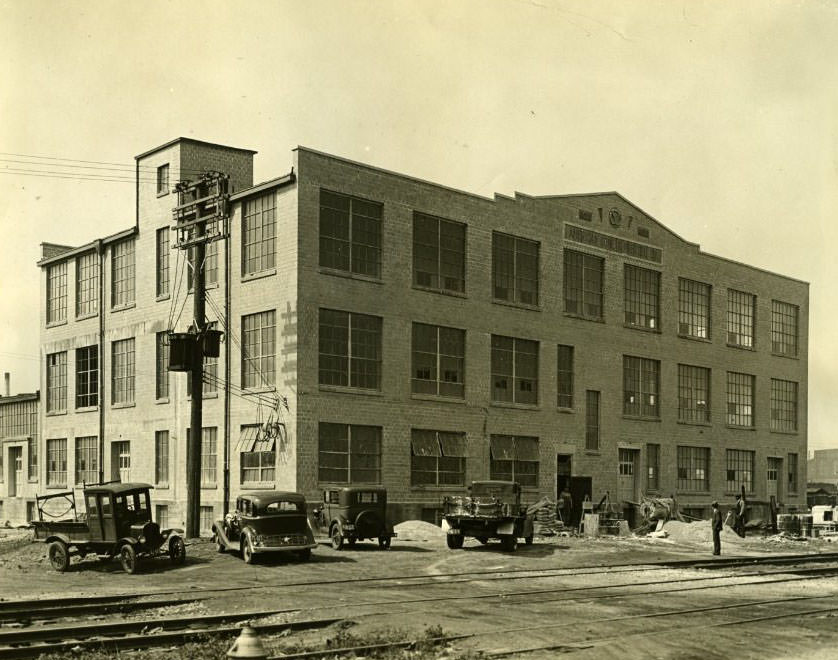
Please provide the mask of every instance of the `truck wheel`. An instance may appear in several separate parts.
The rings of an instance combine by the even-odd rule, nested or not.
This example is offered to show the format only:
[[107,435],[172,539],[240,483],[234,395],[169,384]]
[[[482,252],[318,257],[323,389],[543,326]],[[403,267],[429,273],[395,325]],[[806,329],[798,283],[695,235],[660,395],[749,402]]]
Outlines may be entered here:
[[215,539],[216,551],[219,553],[224,553],[226,549],[226,547],[221,540],[219,535],[217,534],[216,533],[214,541]]
[[525,544],[528,545],[532,545],[533,543],[533,535],[531,535],[526,537],[525,538]]
[[459,549],[463,547],[464,540],[464,536],[461,534],[448,534],[446,538],[448,549]]
[[302,550],[298,551],[297,555],[301,561],[309,561],[311,558],[311,548],[307,548]]
[[175,565],[181,565],[185,562],[186,554],[184,540],[180,537],[177,536],[170,539],[169,544],[169,555],[171,563]]
[[335,550],[340,550],[343,548],[344,542],[343,536],[339,526],[335,525],[332,529],[330,537],[332,545]]
[[381,535],[378,540],[380,549],[386,549],[390,548],[391,542],[391,537],[386,535]]
[[129,574],[134,574],[137,569],[137,559],[135,550],[133,546],[127,543],[120,548],[120,561],[124,571]]
[[64,572],[69,568],[70,558],[68,548],[64,542],[59,540],[51,543],[48,549],[48,555],[51,566],[58,572]]
[[512,535],[507,535],[502,538],[502,549],[507,552],[513,552],[517,549],[518,541],[516,536]]
[[245,536],[242,542],[241,549],[242,558],[246,564],[254,564],[254,555],[251,544],[250,538],[247,536]]
[[480,543],[484,545],[488,543],[488,538],[486,537],[481,536],[479,537],[475,537]]

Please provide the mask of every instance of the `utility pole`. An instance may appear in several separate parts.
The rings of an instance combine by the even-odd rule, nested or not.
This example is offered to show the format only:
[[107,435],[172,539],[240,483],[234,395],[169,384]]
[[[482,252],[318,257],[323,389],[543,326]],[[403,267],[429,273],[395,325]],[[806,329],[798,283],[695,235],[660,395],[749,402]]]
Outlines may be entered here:
[[186,538],[197,538],[200,534],[200,498],[202,459],[203,360],[205,356],[219,357],[220,332],[210,328],[205,316],[205,260],[207,243],[228,238],[228,176],[215,172],[207,172],[196,182],[182,182],[177,185],[178,204],[173,211],[175,223],[176,241],[174,247],[192,252],[193,322],[187,333],[169,332],[170,344],[170,356],[169,371],[187,371],[191,386],[190,431],[187,440],[186,481],[187,491]]

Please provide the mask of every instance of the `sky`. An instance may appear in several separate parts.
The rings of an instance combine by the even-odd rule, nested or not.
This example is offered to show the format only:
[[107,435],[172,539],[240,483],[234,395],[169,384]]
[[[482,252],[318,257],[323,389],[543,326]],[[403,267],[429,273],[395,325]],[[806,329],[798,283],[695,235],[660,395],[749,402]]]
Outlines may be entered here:
[[[255,181],[276,177],[290,170],[293,147],[302,145],[482,195],[522,193],[542,195],[616,190],[678,234],[709,252],[810,282],[809,449],[838,447],[838,346],[834,286],[838,278],[838,221],[838,3],[829,0],[741,0],[735,3],[695,0],[560,0],[220,2],[0,0],[0,371],[12,373],[12,393],[38,389],[39,258],[41,241],[79,245],[134,224],[134,185],[128,180],[83,180],[82,174],[125,176],[136,155],[181,135],[256,150]],[[114,170],[81,169],[79,161],[113,164]]]

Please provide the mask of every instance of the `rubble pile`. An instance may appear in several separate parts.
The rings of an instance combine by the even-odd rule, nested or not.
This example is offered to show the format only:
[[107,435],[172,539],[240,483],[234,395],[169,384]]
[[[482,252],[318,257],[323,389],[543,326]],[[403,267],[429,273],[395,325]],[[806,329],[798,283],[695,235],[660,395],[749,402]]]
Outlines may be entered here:
[[434,541],[444,539],[447,534],[440,527],[432,523],[419,520],[408,520],[394,526],[394,531],[398,534],[397,539],[401,541]]

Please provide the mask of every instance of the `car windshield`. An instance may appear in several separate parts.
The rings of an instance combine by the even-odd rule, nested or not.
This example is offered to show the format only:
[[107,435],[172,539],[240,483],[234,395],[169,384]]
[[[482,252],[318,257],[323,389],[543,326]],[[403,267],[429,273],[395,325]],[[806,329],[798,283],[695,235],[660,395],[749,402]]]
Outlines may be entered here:
[[263,507],[261,512],[266,515],[273,515],[285,513],[299,513],[303,512],[303,502],[287,501],[283,500],[272,502]]

